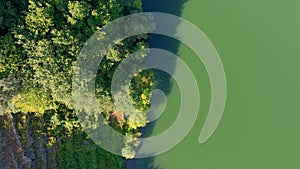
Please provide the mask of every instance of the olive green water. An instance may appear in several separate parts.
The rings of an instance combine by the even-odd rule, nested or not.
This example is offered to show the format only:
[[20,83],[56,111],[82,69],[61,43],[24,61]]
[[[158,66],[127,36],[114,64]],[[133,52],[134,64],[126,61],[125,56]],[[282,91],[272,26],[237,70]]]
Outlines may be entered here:
[[[210,86],[208,77],[204,67],[201,62],[188,48],[181,44],[178,48],[174,49],[182,59],[183,58],[197,76],[201,94],[201,109],[195,125],[186,138],[178,145],[170,151],[149,160],[147,165],[134,168],[177,169],[296,169],[300,168],[300,83],[300,1],[290,0],[254,0],[250,1],[242,0],[190,0],[186,2],[173,0],[174,4],[169,1],[169,6],[163,4],[169,0],[154,1],[146,0],[144,4],[147,11],[158,11],[176,14],[190,21],[198,27],[210,38],[221,57],[227,77],[228,93],[226,107],[222,121],[213,136],[204,144],[198,144],[198,137],[209,108],[210,98]],[[173,85],[168,96],[168,106],[164,114],[155,123],[151,135],[156,135],[169,127],[177,116],[179,91],[177,86]],[[180,4],[182,8],[182,12],[175,11],[181,8],[171,6]]]

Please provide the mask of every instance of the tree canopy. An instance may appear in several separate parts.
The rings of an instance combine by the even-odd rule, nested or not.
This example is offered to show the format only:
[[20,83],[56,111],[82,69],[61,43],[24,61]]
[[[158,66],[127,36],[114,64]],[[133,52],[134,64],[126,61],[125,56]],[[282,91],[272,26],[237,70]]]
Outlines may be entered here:
[[[1,104],[5,109],[5,113],[32,113],[37,117],[41,118],[47,122],[42,133],[45,133],[49,139],[49,145],[55,144],[59,140],[67,138],[75,133],[82,132],[82,129],[78,123],[73,110],[71,93],[72,87],[72,75],[77,56],[84,44],[89,38],[93,34],[106,24],[111,21],[128,14],[139,12],[142,10],[141,0],[79,0],[75,1],[55,0],[10,0],[8,1],[0,0],[0,75],[2,91],[1,92]],[[147,121],[146,114],[142,112],[148,108],[150,104],[150,91],[152,86],[153,74],[151,71],[144,71],[137,74],[131,82],[130,88],[131,94],[130,100],[136,108],[140,112],[128,118],[114,106],[110,91],[110,84],[114,72],[121,61],[137,50],[146,47],[145,41],[148,37],[145,35],[138,35],[138,36],[127,38],[113,47],[99,66],[96,81],[96,91],[97,100],[103,111],[108,123],[122,133],[131,136],[141,136],[137,129],[146,125]],[[134,154],[133,150],[131,146],[136,146],[132,140],[128,140],[122,151],[125,157],[132,158]],[[138,117],[138,123],[135,122]]]

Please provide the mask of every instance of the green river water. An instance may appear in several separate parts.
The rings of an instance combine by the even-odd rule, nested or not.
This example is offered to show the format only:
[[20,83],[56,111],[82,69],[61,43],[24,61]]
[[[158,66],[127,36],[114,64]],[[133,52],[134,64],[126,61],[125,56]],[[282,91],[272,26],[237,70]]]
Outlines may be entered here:
[[[185,46],[175,41],[162,37],[154,37],[150,38],[153,47],[161,47],[176,53],[187,63],[194,73],[197,72],[197,80],[200,87],[201,99],[201,108],[195,125],[185,139],[173,149],[161,155],[151,158],[134,161],[135,169],[296,169],[300,168],[300,81],[300,1],[292,0],[227,0],[190,0],[186,1],[180,0],[144,0],[145,11],[156,11],[174,14],[182,17],[190,21],[203,31],[210,39],[219,53],[226,72],[228,89],[226,108],[221,123],[212,137],[204,144],[198,144],[198,138],[209,108],[210,100],[210,85],[207,73],[200,60]],[[151,126],[151,136],[155,135],[167,129],[175,120],[179,107],[180,100],[178,87],[174,82],[169,91],[167,108],[162,116]]]

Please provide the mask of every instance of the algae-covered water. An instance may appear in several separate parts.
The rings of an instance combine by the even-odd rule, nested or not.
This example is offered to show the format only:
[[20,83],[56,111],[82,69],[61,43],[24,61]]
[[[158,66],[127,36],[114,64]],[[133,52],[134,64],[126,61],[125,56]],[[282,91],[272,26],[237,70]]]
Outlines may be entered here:
[[[198,144],[198,138],[210,104],[210,85],[207,73],[201,62],[190,49],[176,41],[164,37],[152,36],[150,40],[151,47],[159,47],[167,49],[179,55],[197,75],[197,80],[200,88],[201,98],[201,106],[199,115],[195,124],[191,131],[183,141],[170,151],[156,157],[147,159],[134,161],[135,168],[150,169],[293,169],[300,168],[300,137],[299,133],[300,127],[300,109],[299,105],[300,89],[300,1],[288,0],[284,1],[276,0],[230,0],[226,1],[216,0],[162,0],[158,1],[150,0],[144,0],[144,11],[156,11],[174,14],[190,21],[203,31],[210,39],[219,53],[226,72],[228,89],[226,108],[221,123],[212,137],[204,144]],[[172,84],[168,94],[168,106],[164,113],[152,126],[150,135],[155,135],[167,129],[177,116],[179,90],[177,84]]]

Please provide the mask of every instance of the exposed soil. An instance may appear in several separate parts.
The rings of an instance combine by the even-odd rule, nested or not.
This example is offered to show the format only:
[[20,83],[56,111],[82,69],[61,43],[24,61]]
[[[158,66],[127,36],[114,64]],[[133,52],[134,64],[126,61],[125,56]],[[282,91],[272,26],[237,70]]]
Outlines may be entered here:
[[21,113],[12,115],[6,115],[0,116],[0,169],[23,169],[36,168],[45,169],[49,168],[53,169],[57,168],[54,162],[55,158],[54,155],[57,147],[55,145],[51,147],[47,147],[47,138],[36,131],[40,131],[42,126],[42,122],[39,118],[35,118],[29,114],[25,115]]

